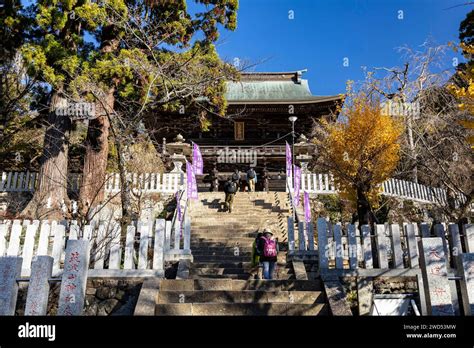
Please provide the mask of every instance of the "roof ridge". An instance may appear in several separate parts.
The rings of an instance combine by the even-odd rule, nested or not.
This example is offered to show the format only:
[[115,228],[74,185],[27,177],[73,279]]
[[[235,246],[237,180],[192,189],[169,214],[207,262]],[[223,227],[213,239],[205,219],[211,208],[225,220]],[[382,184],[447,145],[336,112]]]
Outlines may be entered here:
[[292,74],[303,73],[307,72],[308,69],[302,69],[298,70],[286,71],[275,72],[271,71],[263,72],[241,72],[241,75],[285,75]]

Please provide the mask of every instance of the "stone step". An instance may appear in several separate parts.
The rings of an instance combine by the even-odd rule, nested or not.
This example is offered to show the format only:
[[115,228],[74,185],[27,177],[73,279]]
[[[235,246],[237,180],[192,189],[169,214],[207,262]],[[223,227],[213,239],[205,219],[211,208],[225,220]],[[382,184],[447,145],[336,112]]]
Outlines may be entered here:
[[245,217],[242,217],[239,222],[226,222],[224,218],[220,218],[221,222],[205,222],[207,221],[199,222],[191,222],[191,231],[198,230],[208,230],[212,229],[216,230],[221,229],[238,229],[246,231],[256,230],[260,228],[264,228],[271,224],[276,224],[281,225],[282,223],[277,219],[262,219],[257,222],[252,222],[247,221]]
[[191,226],[191,234],[211,232],[228,232],[232,231],[242,233],[257,233],[264,230],[265,228],[269,228],[273,230],[279,230],[283,228],[280,226],[275,226],[275,223],[267,222],[262,222],[255,225],[242,225],[238,227],[234,227],[225,225],[215,226]]
[[212,228],[227,227],[243,229],[249,230],[254,229],[263,228],[267,225],[272,224],[286,225],[287,223],[277,218],[260,218],[254,221],[246,219],[248,218],[244,215],[233,221],[227,221],[225,216],[218,219],[214,221],[205,221],[207,220],[199,221],[193,221],[191,216],[191,226],[192,230],[198,228]]
[[[252,264],[249,260],[248,262],[242,261],[238,261],[236,262],[193,262],[191,265],[191,269],[207,268],[218,269],[222,268],[225,269],[235,269],[254,270],[259,266],[252,266]],[[276,268],[279,272],[286,273],[292,273],[293,271],[292,267],[287,266],[285,260],[284,259],[277,261],[277,268]]]
[[157,304],[155,307],[155,315],[162,316],[172,315],[177,316],[181,315],[186,316],[194,315],[199,316],[214,316],[223,315],[230,316],[234,315],[241,316],[249,315],[254,316],[283,316],[292,315],[305,316],[328,315],[328,309],[326,304],[317,303],[313,304],[298,304],[276,303],[177,303],[171,304]]
[[[289,210],[290,206],[286,204],[284,204],[273,202],[265,202],[263,203],[258,201],[238,200],[234,199],[233,204],[236,206],[250,207],[257,208],[263,210]],[[218,201],[202,203],[198,205],[191,206],[192,211],[199,209],[222,209],[225,205],[224,199]]]
[[220,212],[216,213],[208,212],[200,212],[191,215],[191,223],[198,225],[217,224],[224,221],[231,223],[243,224],[244,222],[247,224],[251,223],[256,224],[263,221],[284,221],[286,224],[287,217],[291,215],[290,213],[286,214],[263,214],[263,213],[259,216],[254,216],[255,213],[236,211],[233,210],[232,213],[226,212]]
[[269,224],[262,221],[257,224],[245,223],[236,224],[238,223],[231,223],[211,224],[191,224],[191,233],[195,232],[218,231],[227,231],[232,230],[246,232],[255,232],[261,227]]
[[237,243],[241,245],[252,245],[252,244],[255,239],[255,237],[245,237],[225,236],[217,237],[215,236],[207,238],[199,237],[201,238],[191,236],[191,245],[198,245],[201,243],[205,242],[209,243],[227,245],[235,243]]
[[324,303],[324,296],[322,292],[318,291],[246,291],[160,291],[157,300],[157,304],[174,303],[284,303],[303,304]]
[[268,224],[262,224],[262,226],[253,226],[231,227],[223,225],[216,227],[210,227],[206,226],[200,227],[191,227],[191,234],[195,234],[216,233],[229,233],[252,234],[257,234],[259,230],[263,230],[264,226],[268,226]]
[[[235,240],[228,238],[223,242],[216,242],[211,240],[207,240],[203,238],[199,239],[192,239],[192,242],[199,242],[195,244],[191,244],[197,248],[201,248],[199,247],[206,248],[210,247],[213,248],[232,248],[236,246],[243,247],[250,247],[252,244],[254,239],[246,238],[244,239],[246,243],[242,243],[237,240]],[[251,240],[250,244],[247,243]]]
[[221,228],[211,229],[205,228],[199,229],[191,229],[191,236],[194,237],[205,238],[215,236],[230,237],[234,236],[242,238],[242,237],[251,238],[255,238],[259,232],[259,228],[249,228],[243,229],[229,228],[225,228],[219,227]]
[[195,274],[191,275],[193,279],[206,279],[211,280],[215,279],[224,280],[245,280],[243,281],[251,280],[255,279],[255,275],[250,273],[244,273],[240,274]]
[[290,214],[289,210],[282,210],[277,208],[267,209],[261,209],[255,206],[243,206],[234,204],[232,209],[233,214],[229,214],[225,209],[224,211],[224,206],[220,207],[205,207],[197,209],[191,210],[191,214],[198,216],[198,214],[205,213],[203,214],[208,214],[215,217],[216,216],[225,214],[229,215],[238,214],[255,214],[260,213],[266,215],[280,215],[278,214],[286,215]]
[[[252,200],[244,200],[234,199],[233,204],[236,206],[252,207],[257,208],[264,210],[272,210],[273,208],[280,209],[288,209],[289,206],[283,205],[278,205],[278,203],[270,202],[271,201],[265,202],[258,201]],[[192,206],[191,209],[208,208],[213,209],[217,209],[222,208],[225,204],[224,197],[222,200],[200,203],[202,204]]]
[[205,246],[199,246],[191,251],[194,255],[195,251],[202,252],[222,252],[222,251],[234,253],[236,250],[240,253],[245,252],[252,252],[252,248],[253,247],[245,245],[247,246],[228,246],[230,247],[222,246],[217,246],[213,247]]
[[218,220],[214,221],[201,221],[203,222],[195,221],[191,221],[191,230],[202,229],[217,229],[225,227],[226,228],[232,228],[244,230],[256,230],[260,228],[264,227],[269,224],[277,224],[281,225],[283,223],[278,219],[260,219],[257,221],[248,221],[244,215],[243,217],[239,218],[239,221],[226,221],[224,216]]
[[211,239],[214,237],[223,238],[234,237],[255,239],[257,235],[258,232],[244,232],[233,230],[229,230],[225,231],[198,231],[200,232],[194,231],[194,235],[192,239],[200,238]]
[[239,236],[223,234],[219,236],[215,235],[206,237],[200,236],[191,236],[191,244],[195,246],[203,245],[204,243],[216,245],[229,246],[237,245],[244,246],[251,246],[254,241],[255,241],[255,237],[251,237]]
[[[262,214],[254,216],[247,214],[234,213],[230,214],[226,213],[218,214],[214,215],[203,212],[202,214],[206,214],[209,216],[203,217],[202,215],[193,217],[192,224],[213,224],[223,222],[222,218],[225,219],[225,222],[232,223],[241,223],[258,222],[264,220],[275,220],[279,219],[278,215],[264,215]],[[246,217],[244,221],[242,221],[242,217]]]
[[215,228],[205,228],[195,229],[191,228],[191,237],[196,237],[203,238],[210,237],[214,235],[221,235],[227,237],[236,237],[255,238],[258,233],[262,231],[266,228],[270,229],[277,238],[278,234],[282,234],[282,232],[274,226],[268,224],[264,224],[259,227],[248,227],[244,229],[232,228],[223,227]]
[[198,256],[244,256],[250,258],[252,254],[251,252],[242,251],[234,252],[234,250],[227,250],[209,251],[205,249],[204,249],[194,248],[196,249],[192,249],[192,253],[195,257]]
[[190,265],[194,268],[235,268],[250,269],[253,267],[252,266],[251,262],[203,262],[205,263],[198,262],[194,262]]
[[241,274],[250,274],[250,272],[249,271],[242,268],[217,268],[201,267],[197,268],[193,267],[190,270],[190,275],[220,275]]
[[160,291],[183,291],[206,290],[223,290],[227,291],[258,290],[267,290],[276,291],[280,290],[289,291],[321,291],[321,281],[319,280],[308,281],[304,280],[250,280],[246,281],[242,280],[220,279],[191,279],[179,280],[163,279],[160,283]]
[[[233,202],[233,208],[238,208],[240,212],[244,211],[252,213],[273,214],[288,214],[291,210],[285,207],[273,206],[269,206],[267,207],[256,205],[249,203],[237,203]],[[195,207],[191,209],[191,213],[200,212],[205,212],[215,214],[223,213],[226,209],[226,206],[223,202],[222,204],[212,205],[206,205]]]
[[240,207],[234,205],[233,208],[232,213],[230,214],[222,209],[200,209],[192,210],[190,213],[196,217],[203,216],[200,214],[207,214],[211,217],[215,217],[225,215],[229,216],[240,215],[247,215],[251,216],[257,214],[261,214],[267,216],[290,215],[289,211],[262,210],[257,208],[251,207]]
[[292,213],[288,211],[283,211],[263,210],[256,208],[252,207],[252,208],[245,207],[233,206],[232,213],[230,213],[226,210],[217,208],[213,209],[208,208],[202,209],[192,210],[191,215],[197,218],[202,217],[203,214],[207,214],[211,218],[215,218],[221,216],[240,216],[244,215],[251,216],[258,214],[265,216],[288,216]]
[[248,256],[221,255],[219,257],[218,255],[214,256],[208,255],[194,255],[193,258],[195,262],[226,262],[246,262],[250,261],[250,257]]
[[[274,198],[266,196],[254,196],[247,194],[249,193],[238,192],[238,193],[234,195],[234,200],[251,201],[259,200],[270,201],[274,200]],[[199,202],[202,203],[219,201],[224,201],[225,199],[225,193],[223,192],[219,192],[221,193],[216,193],[216,195],[211,197],[207,196],[202,196],[200,193],[200,197]]]

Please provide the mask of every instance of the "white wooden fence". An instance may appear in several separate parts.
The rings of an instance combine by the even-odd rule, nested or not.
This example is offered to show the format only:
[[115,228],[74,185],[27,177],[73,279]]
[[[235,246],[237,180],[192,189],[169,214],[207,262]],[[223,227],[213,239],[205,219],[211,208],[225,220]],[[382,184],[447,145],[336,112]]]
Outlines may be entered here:
[[[446,205],[447,203],[447,195],[446,190],[439,188],[435,188],[408,181],[391,178],[380,185],[380,193],[386,196],[394,197],[426,203]],[[307,191],[312,194],[337,194],[337,190],[334,184],[334,181],[331,175],[327,174],[302,174],[301,181],[301,192]],[[456,201],[457,204],[465,201],[465,197],[460,196]]]
[[[139,190],[146,192],[152,192],[173,193],[183,188],[184,180],[184,173],[146,173],[142,174],[132,173],[127,173],[127,179],[131,184],[131,188],[136,191]],[[34,191],[38,181],[37,177],[37,173],[31,172],[2,172],[0,179],[0,192],[30,192]],[[120,178],[118,173],[108,173],[105,185],[105,192],[114,193],[120,191]],[[68,189],[74,191],[78,191],[80,187],[81,174],[70,173],[68,176]]]
[[[405,223],[401,226],[397,224],[381,224],[375,226],[375,231],[371,231],[369,225],[364,225],[359,228],[352,224],[332,223],[323,218],[318,218],[316,230],[311,223],[299,222],[297,233],[294,229],[293,217],[288,217],[288,256],[296,260],[317,257],[319,265],[319,273],[325,280],[343,276],[362,277],[417,277],[423,315],[425,315],[436,297],[441,297],[442,293],[450,295],[443,300],[452,305],[454,313],[459,314],[458,286],[461,290],[464,313],[474,315],[474,297],[472,271],[474,256],[474,224],[464,225],[461,232],[457,224],[439,224],[432,226],[426,223],[417,224]],[[431,269],[426,256],[426,249],[437,263],[435,268]],[[438,275],[442,266],[444,279],[428,278]],[[430,292],[423,291],[430,288]],[[425,295],[429,301],[425,301]]]
[[184,258],[192,258],[190,247],[190,223],[189,214],[185,214],[183,218],[184,224],[158,219],[154,221],[138,221],[127,227],[126,235],[122,236],[119,224],[114,221],[110,222],[93,222],[89,225],[80,227],[75,221],[53,221],[5,220],[0,223],[0,256],[19,256],[23,258],[22,276],[29,276],[32,258],[37,255],[46,255],[54,257],[53,274],[60,274],[63,268],[65,247],[68,240],[75,239],[86,239],[91,241],[91,268],[88,276],[112,276],[119,277],[164,276],[164,261],[174,261]]

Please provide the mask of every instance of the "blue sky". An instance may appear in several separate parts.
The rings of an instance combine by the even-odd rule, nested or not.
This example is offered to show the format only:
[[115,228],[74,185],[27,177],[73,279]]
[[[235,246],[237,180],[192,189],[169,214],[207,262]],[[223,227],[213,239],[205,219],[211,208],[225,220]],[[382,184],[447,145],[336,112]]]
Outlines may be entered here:
[[[474,6],[456,6],[469,2],[466,0],[239,0],[238,27],[234,32],[221,29],[217,48],[221,58],[231,62],[238,58],[242,61],[257,65],[250,71],[289,71],[303,69],[309,70],[302,76],[309,80],[311,90],[314,95],[327,95],[344,93],[347,80],[359,81],[363,79],[362,65],[368,68],[400,66],[404,63],[396,49],[406,45],[415,49],[428,39],[435,44],[445,44],[450,41],[458,42],[458,33],[460,23]],[[461,55],[449,51],[445,60],[447,68],[453,69],[452,58],[457,57],[463,62]],[[202,7],[189,0],[188,5],[191,13],[199,11]],[[345,58],[349,58],[349,66],[345,67],[343,63]],[[28,5],[35,0],[22,0]],[[399,11],[403,11],[403,19],[399,19]],[[290,11],[295,16],[289,20]],[[88,40],[93,41],[90,35],[86,35]]]
[[[437,44],[444,44],[450,41],[458,41],[458,31],[460,23],[474,6],[463,6],[447,9],[466,2],[465,0],[240,0],[237,30],[232,32],[222,30],[217,47],[221,58],[232,61],[236,58],[258,64],[253,71],[287,71],[307,68],[308,72],[302,76],[309,80],[312,93],[316,95],[323,95],[343,93],[348,79],[357,81],[363,79],[361,66],[374,67],[403,65],[396,48],[405,45],[416,48],[429,38]],[[446,58],[446,63],[450,68],[455,53],[450,52]],[[349,67],[343,67],[343,61],[345,57],[349,58]],[[294,19],[289,19],[289,10],[294,12]],[[398,19],[400,9],[403,13],[403,19]]]

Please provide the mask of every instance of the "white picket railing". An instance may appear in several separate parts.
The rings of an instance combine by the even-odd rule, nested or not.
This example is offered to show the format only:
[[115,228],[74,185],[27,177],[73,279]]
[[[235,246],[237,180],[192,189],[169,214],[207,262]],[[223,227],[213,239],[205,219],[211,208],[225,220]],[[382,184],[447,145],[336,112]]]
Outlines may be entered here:
[[[127,179],[131,184],[132,190],[140,190],[146,192],[152,192],[173,193],[183,188],[184,173],[146,173],[142,174],[132,173],[127,173]],[[0,192],[30,192],[34,191],[37,184],[37,173],[33,172],[2,172],[0,179]],[[120,177],[118,173],[108,173],[105,185],[105,191],[109,193],[115,193],[120,191]],[[68,189],[74,191],[78,191],[80,187],[81,174],[70,173],[68,176]]]
[[62,272],[66,242],[70,239],[86,239],[91,241],[91,260],[89,276],[135,277],[146,276],[164,276],[164,261],[175,261],[185,258],[193,259],[190,248],[190,223],[189,214],[185,214],[183,228],[162,219],[143,221],[136,221],[126,228],[126,236],[121,236],[121,230],[119,224],[113,220],[109,221],[92,221],[90,225],[80,226],[74,221],[23,220],[5,220],[0,222],[0,256],[19,256],[23,258],[22,276],[29,276],[31,272],[31,262],[34,256],[41,255],[46,255],[54,258],[53,273],[57,275]]
[[[387,196],[401,198],[426,203],[430,203],[446,205],[447,203],[447,195],[446,190],[439,188],[435,188],[408,181],[390,178],[380,186],[381,194]],[[337,194],[337,190],[334,184],[334,181],[331,175],[327,174],[302,174],[301,181],[301,192],[306,191],[313,194]],[[461,196],[455,201],[458,204],[465,201],[465,197]]]
[[379,224],[375,225],[376,230],[372,232],[367,224],[359,227],[357,223],[351,224],[334,223],[322,218],[318,218],[316,227],[313,223],[298,222],[298,229],[294,228],[293,217],[289,216],[288,221],[288,245],[289,255],[318,255],[322,251],[320,258],[320,269],[355,269],[359,268],[370,269],[374,268],[373,255],[377,256],[378,268],[412,268],[418,266],[418,257],[412,250],[417,247],[418,241],[422,238],[440,237],[443,241],[443,247],[447,255],[456,255],[463,250],[469,253],[474,253],[474,224],[465,224],[460,232],[457,224],[437,224],[432,226],[428,223],[403,223],[403,225],[393,224]]

